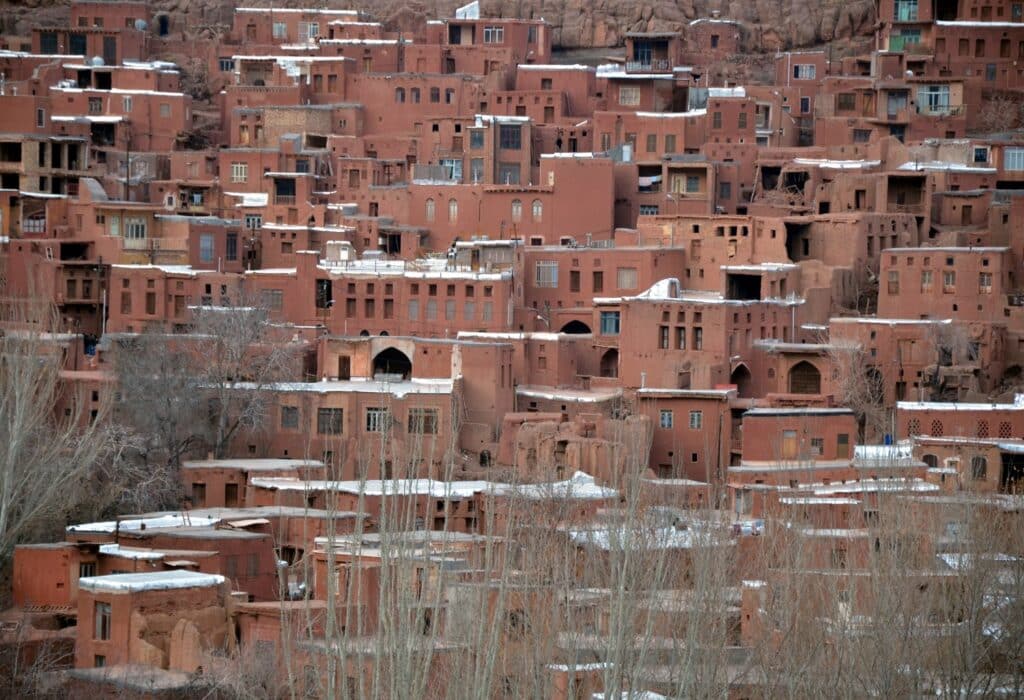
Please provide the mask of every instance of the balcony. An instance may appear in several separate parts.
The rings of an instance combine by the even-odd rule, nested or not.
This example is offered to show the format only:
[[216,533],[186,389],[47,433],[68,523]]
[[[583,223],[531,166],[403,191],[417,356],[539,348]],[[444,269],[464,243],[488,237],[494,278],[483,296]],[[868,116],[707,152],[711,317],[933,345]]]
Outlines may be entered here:
[[276,194],[275,193],[274,202],[277,205],[294,205],[296,202],[296,195]]
[[637,73],[660,72],[671,72],[672,68],[671,62],[667,59],[649,59],[647,60],[637,60],[627,61],[625,65],[627,72]]
[[33,215],[22,220],[21,230],[23,234],[42,234],[46,232],[47,228],[47,222],[45,216],[39,216]]

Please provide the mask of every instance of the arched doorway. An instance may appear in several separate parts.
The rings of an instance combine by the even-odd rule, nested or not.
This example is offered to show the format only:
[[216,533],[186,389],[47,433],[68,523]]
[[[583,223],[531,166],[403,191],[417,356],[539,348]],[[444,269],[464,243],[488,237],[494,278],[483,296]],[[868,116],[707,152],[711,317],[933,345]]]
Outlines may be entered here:
[[789,392],[792,394],[820,394],[821,388],[821,376],[819,371],[814,365],[807,361],[801,361],[792,367],[789,374]]
[[375,378],[379,375],[385,375],[388,377],[399,377],[403,380],[410,379],[412,370],[412,363],[408,356],[395,348],[387,348],[376,355],[373,360],[373,374]]
[[602,356],[600,362],[600,376],[610,378],[618,378],[618,364],[619,354],[617,349],[613,348],[606,351]]
[[560,333],[567,334],[591,334],[592,332],[588,325],[578,320],[572,320],[567,323],[561,328]]
[[752,377],[750,372],[745,364],[739,364],[733,371],[730,377],[730,383],[737,385],[738,396],[742,398],[748,398],[752,396]]

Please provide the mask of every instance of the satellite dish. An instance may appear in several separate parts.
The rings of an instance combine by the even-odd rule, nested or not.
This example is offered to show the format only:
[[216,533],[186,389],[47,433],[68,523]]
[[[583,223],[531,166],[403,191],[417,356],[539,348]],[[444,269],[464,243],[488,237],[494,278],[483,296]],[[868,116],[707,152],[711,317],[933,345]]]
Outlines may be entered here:
[[136,30],[141,31],[145,31],[148,26],[146,21],[142,19],[137,19],[134,25]]
[[94,56],[89,60],[90,65],[94,67],[101,67],[105,65],[105,62],[102,56]]

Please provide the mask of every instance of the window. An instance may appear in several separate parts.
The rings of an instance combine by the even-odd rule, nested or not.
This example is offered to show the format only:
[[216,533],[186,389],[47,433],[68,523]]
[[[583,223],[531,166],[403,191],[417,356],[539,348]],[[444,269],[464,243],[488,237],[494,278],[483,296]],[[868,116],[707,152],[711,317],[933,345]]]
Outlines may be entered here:
[[931,291],[933,282],[933,274],[931,270],[922,270],[921,275],[921,292],[927,292]]
[[402,87],[397,87],[394,92],[395,98],[395,102],[400,104],[405,102],[405,89]]
[[1004,149],[1004,161],[1003,166],[1006,171],[1024,171],[1024,147],[1008,147]]
[[747,128],[748,117],[746,112],[740,112],[738,116],[738,129],[742,130]]
[[646,137],[646,150],[649,154],[657,151],[657,134],[648,134]]
[[129,96],[125,96],[122,100],[122,107],[124,113],[131,113],[133,108],[133,99]]
[[419,316],[419,306],[420,302],[416,298],[408,301],[408,319],[413,321],[418,320]]
[[935,114],[948,112],[950,108],[950,85],[925,85],[918,88],[918,105],[921,110],[927,113]]
[[839,459],[847,459],[850,455],[850,443],[848,434],[837,434],[837,452],[836,457]]
[[641,204],[639,207],[639,212],[638,212],[640,216],[655,216],[659,214],[659,205]]
[[659,426],[663,429],[673,429],[673,410],[660,410]]
[[899,295],[899,271],[893,270],[888,271],[888,293],[891,295]]
[[281,429],[297,429],[299,421],[299,409],[295,406],[281,406]]
[[284,22],[273,22],[272,34],[274,39],[287,39],[287,24]]
[[146,238],[147,234],[147,222],[145,218],[137,217],[127,217],[125,220],[125,237],[128,239],[133,239],[137,240]]
[[483,180],[484,172],[484,160],[481,158],[470,158],[470,181],[477,184]]
[[520,168],[519,163],[499,163],[498,170],[498,184],[520,184]]
[[592,274],[592,290],[594,293],[603,292],[603,271],[594,271]]
[[731,182],[719,182],[719,199],[726,200],[731,199]]
[[255,214],[245,214],[245,227],[250,230],[255,230],[261,228],[262,224],[262,216]]
[[235,232],[229,232],[226,234],[225,245],[225,259],[229,261],[236,261],[238,258],[238,234]]
[[169,118],[171,115],[171,105],[168,103],[160,103],[159,108],[159,116],[162,118]]
[[617,289],[622,290],[632,290],[637,288],[638,284],[638,274],[636,268],[617,268]]
[[97,601],[94,605],[94,639],[99,640],[109,640],[111,637],[111,604]]
[[856,105],[856,97],[855,93],[839,93],[836,97],[836,110],[846,112],[854,110]]
[[219,70],[222,72],[229,72],[233,71],[235,67],[235,63],[233,59],[229,57],[222,57],[218,59]]
[[951,270],[943,272],[943,293],[953,293],[956,289],[956,272]]
[[484,43],[493,44],[500,44],[504,43],[504,27],[488,26],[484,26]]
[[913,22],[918,20],[918,0],[896,0],[894,7],[894,13],[893,20],[901,22]]
[[458,202],[454,199],[450,199],[448,203],[448,215],[449,223],[457,223],[458,219]]
[[984,294],[992,294],[992,273],[983,272],[979,274],[979,293]]
[[558,261],[537,261],[535,265],[535,287],[558,288]]
[[37,107],[36,112],[36,127],[43,127],[45,123],[45,110]]
[[511,217],[513,222],[520,222],[522,219],[522,201],[518,199],[514,199],[511,204]]
[[428,223],[433,223],[435,219],[435,202],[433,198],[428,198],[425,203],[425,218]]
[[474,129],[470,131],[470,148],[474,150],[484,148],[485,134],[482,129]]
[[317,430],[319,434],[332,434],[337,435],[342,433],[343,408],[319,408],[317,415]]
[[973,150],[973,163],[988,163],[988,154],[989,152],[987,147],[975,147]]
[[619,88],[619,104],[626,106],[636,106],[640,104],[640,87],[633,87],[623,86]]
[[719,111],[714,111],[712,117],[712,129],[722,129],[722,113]]
[[799,80],[814,80],[816,77],[816,66],[813,64],[797,64],[793,66],[793,78]]
[[445,169],[445,174],[452,180],[460,182],[462,181],[462,169],[463,163],[462,159],[456,158],[444,158],[439,160],[441,167]]
[[971,465],[971,478],[974,480],[985,480],[987,477],[987,458],[980,456],[976,456],[972,458]]
[[428,408],[410,408],[408,415],[408,432],[415,435],[422,434],[438,434],[439,414],[438,409]]
[[618,335],[620,331],[620,312],[616,311],[602,311],[600,314],[600,331],[602,335]]
[[512,150],[521,150],[521,127],[517,125],[502,124],[499,128],[499,141],[501,149]]
[[440,103],[440,87],[430,87],[430,103]]
[[700,192],[700,180],[699,176],[687,175],[685,182],[685,192],[689,194]]
[[86,578],[96,576],[97,570],[97,566],[96,562],[81,562],[79,565],[79,578]]
[[800,97],[800,112],[807,115],[811,110],[811,106],[810,97]]
[[693,410],[689,412],[689,428],[697,430],[702,429],[703,421],[703,413],[699,410]]
[[214,236],[211,234],[202,234],[200,237],[200,262],[207,263],[212,263],[214,259]]
[[675,153],[676,149],[676,135],[672,134],[667,134],[664,138],[664,149],[666,154],[670,154]]
[[822,456],[824,449],[824,439],[820,437],[812,437],[810,440],[810,452],[812,456]]
[[872,133],[870,129],[853,129],[853,143],[866,143],[870,142],[871,134]]
[[541,200],[535,199],[532,203],[532,218],[534,222],[541,222],[543,217],[543,204]]
[[94,115],[101,114],[103,107],[102,102],[102,98],[96,97],[89,97],[88,100],[88,114]]
[[231,182],[238,183],[242,183],[247,182],[248,176],[248,163],[231,163]]
[[379,433],[386,432],[390,427],[390,414],[387,408],[383,408],[371,407],[366,409],[366,413],[365,428],[367,432],[374,432]]

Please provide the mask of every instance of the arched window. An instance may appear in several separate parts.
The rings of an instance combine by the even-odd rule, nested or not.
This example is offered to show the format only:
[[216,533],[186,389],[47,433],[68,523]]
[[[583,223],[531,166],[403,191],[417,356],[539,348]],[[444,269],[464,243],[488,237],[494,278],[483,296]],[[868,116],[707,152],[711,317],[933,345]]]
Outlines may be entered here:
[[513,222],[520,222],[522,218],[522,201],[518,199],[512,200],[511,209],[511,217]]
[[532,217],[534,222],[541,222],[543,214],[543,204],[541,200],[535,199],[532,203]]
[[973,456],[971,463],[971,476],[973,480],[985,480],[987,477],[987,459],[982,456]]
[[425,203],[425,215],[427,223],[433,223],[435,220],[435,202],[433,198],[428,198]]
[[397,87],[395,90],[395,99],[396,103],[405,103],[405,89],[402,87]]
[[922,460],[930,470],[938,467],[938,457],[933,454],[926,454],[922,456]]
[[448,218],[450,223],[457,223],[458,217],[458,202],[454,199],[450,199],[448,203]]
[[420,88],[416,87],[412,87],[414,88],[410,88],[410,102],[416,104],[420,103]]
[[789,380],[790,385],[789,390],[791,394],[816,394],[820,393],[821,387],[821,378],[820,373],[814,365],[806,361],[802,361],[794,365],[790,371]]

